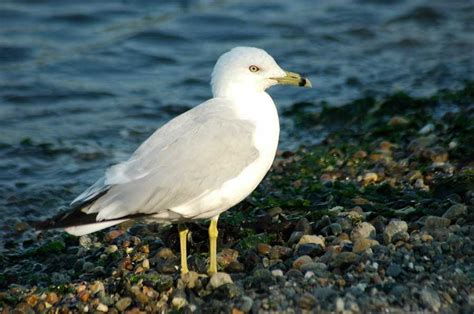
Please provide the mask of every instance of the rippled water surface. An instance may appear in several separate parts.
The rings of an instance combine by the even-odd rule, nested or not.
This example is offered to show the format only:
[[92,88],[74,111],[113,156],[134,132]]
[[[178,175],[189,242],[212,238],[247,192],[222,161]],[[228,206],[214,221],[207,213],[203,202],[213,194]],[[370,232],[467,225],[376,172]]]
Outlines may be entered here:
[[[310,76],[315,88],[311,90],[281,87],[270,90],[281,111],[299,101],[319,102],[325,100],[334,105],[368,94],[381,95],[402,89],[416,95],[427,95],[439,89],[461,86],[464,79],[473,79],[474,6],[471,1],[413,0],[378,1],[374,0],[346,1],[341,0],[259,1],[192,0],[184,1],[16,1],[2,0],[0,7],[0,213],[3,217],[0,225],[6,232],[22,215],[30,219],[54,213],[100,176],[106,166],[126,158],[137,145],[167,120],[210,97],[209,78],[214,62],[220,54],[239,44],[265,48],[284,68]],[[292,147],[315,139],[308,136],[300,137],[288,119],[282,117],[282,147]]]

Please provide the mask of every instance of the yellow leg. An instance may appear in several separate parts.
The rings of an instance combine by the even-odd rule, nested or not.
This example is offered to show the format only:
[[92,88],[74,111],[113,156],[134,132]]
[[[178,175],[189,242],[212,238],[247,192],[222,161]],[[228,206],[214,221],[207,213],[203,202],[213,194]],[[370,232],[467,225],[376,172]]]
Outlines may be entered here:
[[219,216],[216,216],[211,219],[209,227],[210,250],[209,256],[210,262],[210,264],[208,272],[212,274],[217,272],[217,258],[216,260],[217,240],[218,234],[217,223]]
[[189,230],[185,225],[178,225],[178,226],[180,242],[181,265],[181,274],[184,274],[189,272],[187,262],[187,237]]

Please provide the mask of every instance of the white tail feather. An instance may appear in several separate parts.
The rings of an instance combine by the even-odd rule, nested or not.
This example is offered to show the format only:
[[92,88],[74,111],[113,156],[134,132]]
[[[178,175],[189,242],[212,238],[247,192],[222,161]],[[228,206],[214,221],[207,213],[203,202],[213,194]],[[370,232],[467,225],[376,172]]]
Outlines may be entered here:
[[122,220],[118,220],[99,222],[90,224],[75,226],[65,228],[64,230],[69,233],[76,236],[80,236],[91,233],[110,227],[121,223],[128,220],[129,219],[120,219]]

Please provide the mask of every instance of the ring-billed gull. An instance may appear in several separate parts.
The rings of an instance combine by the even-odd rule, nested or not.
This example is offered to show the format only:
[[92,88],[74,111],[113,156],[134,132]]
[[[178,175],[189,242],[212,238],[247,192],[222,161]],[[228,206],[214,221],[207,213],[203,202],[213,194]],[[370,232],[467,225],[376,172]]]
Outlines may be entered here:
[[220,56],[214,68],[211,81],[213,98],[171,120],[152,134],[133,154],[129,160],[110,167],[102,178],[72,201],[71,210],[47,221],[35,224],[38,229],[62,228],[73,235],[84,235],[139,217],[146,217],[159,222],[178,223],[181,252],[181,273],[188,272],[186,247],[188,230],[183,223],[198,219],[210,219],[209,234],[210,242],[209,273],[217,272],[216,254],[217,224],[219,215],[244,199],[254,190],[271,167],[276,152],[279,136],[279,121],[275,104],[265,90],[273,85],[282,84],[311,87],[310,81],[295,73],[283,71],[272,57],[262,49],[250,47],[237,47]]

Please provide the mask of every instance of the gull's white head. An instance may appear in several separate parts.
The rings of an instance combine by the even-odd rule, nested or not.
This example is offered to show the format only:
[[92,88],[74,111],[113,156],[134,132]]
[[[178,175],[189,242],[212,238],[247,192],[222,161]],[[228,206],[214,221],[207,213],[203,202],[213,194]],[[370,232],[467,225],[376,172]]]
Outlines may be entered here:
[[284,84],[311,87],[311,83],[306,79],[295,73],[284,71],[267,52],[261,49],[250,47],[236,47],[222,55],[218,60],[213,70],[211,84],[214,97],[226,97],[245,94],[248,93],[263,92],[268,88],[277,84]]

